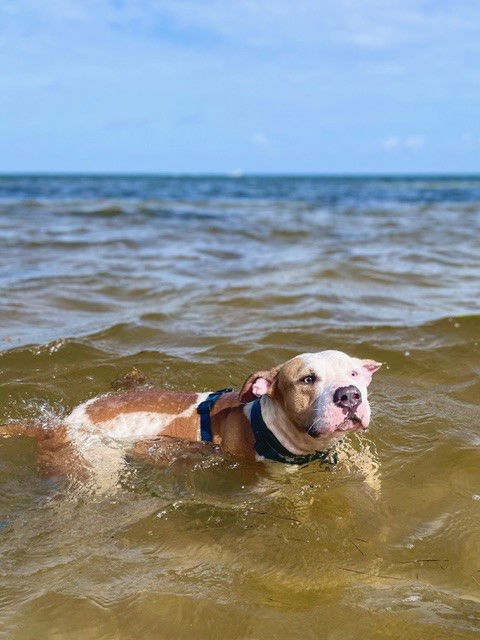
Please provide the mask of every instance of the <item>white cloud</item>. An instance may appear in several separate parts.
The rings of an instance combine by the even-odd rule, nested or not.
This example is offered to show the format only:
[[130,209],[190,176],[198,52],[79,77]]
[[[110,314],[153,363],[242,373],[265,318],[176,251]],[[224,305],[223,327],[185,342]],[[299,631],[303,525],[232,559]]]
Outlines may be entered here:
[[426,136],[417,134],[415,135],[410,135],[403,137],[395,135],[389,136],[382,140],[382,148],[388,151],[402,149],[406,149],[416,151],[420,151],[425,146],[426,140]]
[[263,148],[267,147],[269,144],[269,140],[265,133],[255,133],[252,139],[254,144],[258,147]]
[[424,135],[413,135],[405,138],[404,143],[405,147],[414,150],[419,150],[423,148],[426,140]]
[[401,141],[399,137],[395,136],[389,136],[382,141],[382,145],[384,149],[389,150],[397,148],[401,143]]

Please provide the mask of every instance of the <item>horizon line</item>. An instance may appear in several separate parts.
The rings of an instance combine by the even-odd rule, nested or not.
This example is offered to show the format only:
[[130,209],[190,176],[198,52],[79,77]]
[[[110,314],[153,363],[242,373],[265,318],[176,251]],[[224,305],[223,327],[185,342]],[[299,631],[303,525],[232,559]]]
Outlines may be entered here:
[[276,177],[295,178],[387,178],[391,177],[400,178],[432,177],[437,178],[480,178],[480,170],[476,172],[397,172],[287,172],[245,172],[241,171],[215,172],[191,172],[137,171],[34,171],[0,171],[0,178],[9,177],[154,177],[177,178],[181,177],[190,178],[227,178],[231,179],[254,178],[272,178]]

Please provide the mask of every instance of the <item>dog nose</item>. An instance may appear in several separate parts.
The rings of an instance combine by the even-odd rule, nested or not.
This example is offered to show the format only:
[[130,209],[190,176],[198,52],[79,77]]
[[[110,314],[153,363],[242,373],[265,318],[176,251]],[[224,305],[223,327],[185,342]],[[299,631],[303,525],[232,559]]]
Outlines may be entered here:
[[354,385],[349,385],[351,386],[337,388],[334,394],[333,399],[334,404],[342,408],[346,409],[350,411],[354,411],[358,407],[362,401],[361,391]]

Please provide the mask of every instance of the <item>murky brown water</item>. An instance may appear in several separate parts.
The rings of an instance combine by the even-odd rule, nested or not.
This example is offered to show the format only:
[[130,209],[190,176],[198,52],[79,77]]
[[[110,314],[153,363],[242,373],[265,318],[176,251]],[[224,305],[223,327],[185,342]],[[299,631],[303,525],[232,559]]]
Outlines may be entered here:
[[36,474],[35,444],[24,438],[0,439],[0,631],[7,639],[290,638],[408,638],[426,640],[478,639],[480,631],[480,284],[480,179],[372,179],[0,178],[0,424],[10,419],[59,417],[81,401],[109,390],[112,379],[135,364],[163,388],[204,390],[239,385],[252,370],[268,367],[300,352],[334,348],[387,363],[371,385],[372,425],[367,435],[351,437],[342,448],[340,463],[333,470],[311,465],[292,473],[280,464],[248,466],[181,448],[177,462],[158,469],[131,462],[113,493],[102,496],[86,486],[44,480]]

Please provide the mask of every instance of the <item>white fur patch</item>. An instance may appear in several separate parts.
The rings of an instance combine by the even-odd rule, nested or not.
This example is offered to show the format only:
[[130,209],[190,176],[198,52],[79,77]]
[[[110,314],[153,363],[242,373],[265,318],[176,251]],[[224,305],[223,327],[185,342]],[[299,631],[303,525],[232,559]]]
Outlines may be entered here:
[[196,394],[196,401],[179,414],[142,411],[121,413],[113,418],[102,422],[93,423],[87,412],[87,407],[99,398],[95,398],[84,403],[75,408],[65,421],[73,442],[77,438],[79,431],[83,433],[98,434],[111,439],[130,442],[152,438],[162,433],[175,419],[190,416],[196,411],[196,407],[208,396],[209,392]]
[[71,441],[93,473],[95,485],[102,490],[108,490],[113,488],[117,485],[120,473],[125,464],[124,456],[129,445],[136,441],[153,438],[161,434],[176,418],[192,416],[198,404],[207,398],[209,392],[197,394],[196,401],[179,414],[172,414],[144,411],[122,413],[110,420],[96,423],[92,422],[87,412],[87,407],[99,398],[92,399],[75,408],[65,421]]

